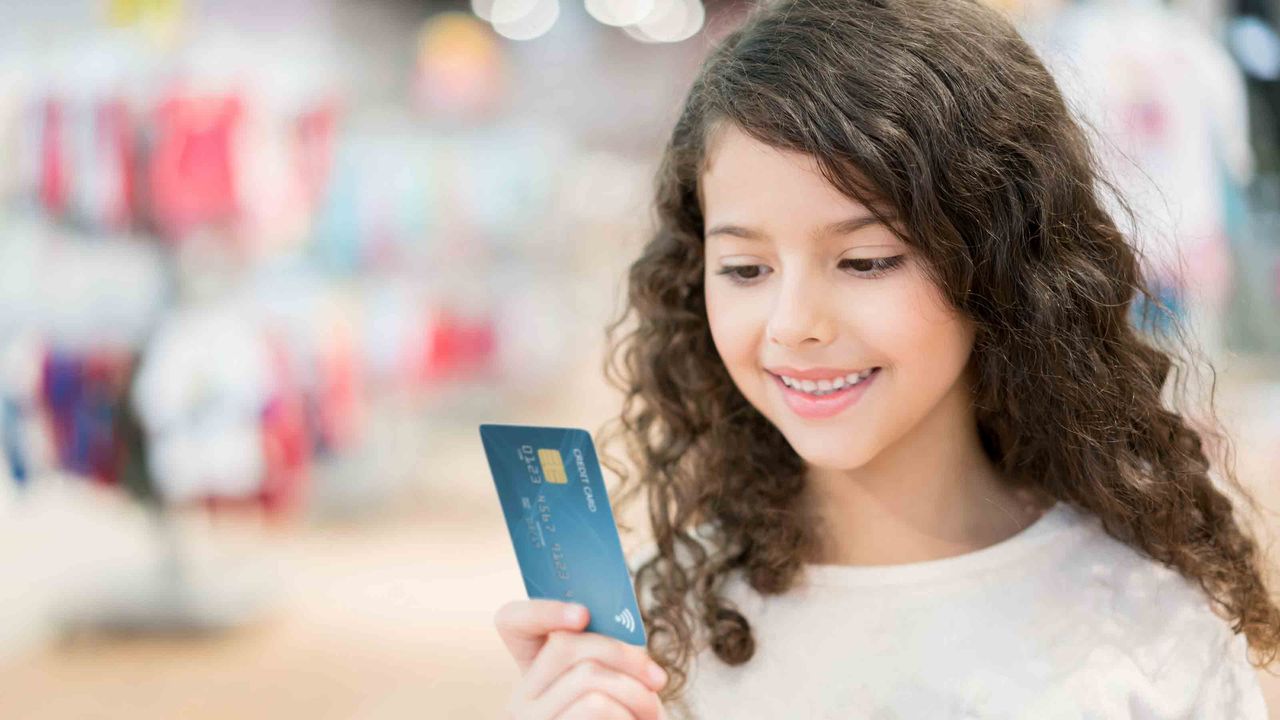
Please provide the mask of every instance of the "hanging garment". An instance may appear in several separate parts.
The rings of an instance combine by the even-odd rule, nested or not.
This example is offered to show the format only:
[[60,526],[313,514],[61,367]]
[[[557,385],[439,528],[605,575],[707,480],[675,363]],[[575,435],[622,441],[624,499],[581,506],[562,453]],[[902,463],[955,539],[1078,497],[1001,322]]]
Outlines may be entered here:
[[206,98],[175,96],[162,101],[155,114],[156,136],[149,165],[152,208],[157,224],[169,238],[177,240],[201,225],[231,222],[239,211],[234,146],[242,115],[242,103],[237,96]]
[[98,232],[108,233],[124,231],[132,224],[136,210],[134,193],[135,163],[132,120],[123,99],[106,97],[75,106],[74,123],[76,141],[73,145],[76,183],[70,189],[75,215],[82,224]]
[[1246,94],[1242,75],[1224,48],[1188,19],[1151,0],[1088,0],[1065,7],[1050,19],[1025,31],[1057,80],[1069,104],[1094,130],[1095,147],[1106,169],[1137,214],[1136,228],[1113,202],[1113,217],[1145,255],[1145,270],[1158,283],[1175,288],[1184,308],[1197,303],[1219,313],[1231,289],[1232,277],[1224,181],[1242,187],[1253,175],[1253,154],[1248,142]]
[[126,351],[100,350],[84,354],[52,350],[46,356],[42,381],[42,400],[48,413],[53,431],[53,441],[59,464],[65,470],[92,478],[101,484],[115,484],[123,449],[115,432],[116,415],[124,398],[123,393],[132,359]]
[[29,471],[26,444],[23,429],[25,414],[16,400],[7,397],[0,400],[0,447],[3,451],[8,474],[19,485],[25,485],[29,478]]
[[61,100],[50,97],[43,102],[39,131],[40,143],[39,196],[41,206],[50,217],[61,217],[66,209],[69,191],[69,181],[66,157],[65,116],[65,105]]
[[269,342],[272,370],[272,391],[261,416],[264,475],[258,498],[268,512],[278,513],[295,509],[299,506],[309,481],[312,451],[312,440],[309,430],[306,399],[291,371],[290,354],[286,345],[277,338]]
[[261,491],[265,464],[260,417],[271,396],[271,360],[263,337],[249,309],[231,300],[178,308],[160,324],[144,351],[132,398],[147,435],[147,452],[157,491],[167,502],[187,503],[211,496],[239,498],[254,497]]

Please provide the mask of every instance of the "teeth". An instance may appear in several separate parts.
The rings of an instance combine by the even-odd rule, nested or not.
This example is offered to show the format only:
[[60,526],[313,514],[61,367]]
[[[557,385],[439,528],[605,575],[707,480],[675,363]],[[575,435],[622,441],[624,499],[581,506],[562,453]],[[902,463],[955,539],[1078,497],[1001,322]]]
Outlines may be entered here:
[[794,379],[786,376],[780,376],[784,384],[794,389],[813,394],[821,395],[830,393],[858,383],[870,375],[873,369],[869,369],[859,373],[853,373],[840,377],[815,381]]

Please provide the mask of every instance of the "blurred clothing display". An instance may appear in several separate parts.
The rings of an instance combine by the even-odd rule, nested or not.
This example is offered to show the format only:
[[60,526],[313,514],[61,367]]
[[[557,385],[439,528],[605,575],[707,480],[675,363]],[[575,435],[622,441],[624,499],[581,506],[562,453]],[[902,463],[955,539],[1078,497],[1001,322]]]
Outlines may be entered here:
[[[1069,104],[1084,120],[1108,174],[1136,216],[1131,220],[1111,194],[1106,194],[1117,223],[1142,251],[1148,278],[1176,316],[1195,315],[1197,329],[1214,348],[1221,346],[1220,330],[1233,280],[1229,208],[1242,202],[1245,187],[1253,180],[1254,160],[1248,137],[1248,109],[1243,75],[1223,46],[1189,19],[1156,0],[1086,0],[1064,4],[1025,30],[1054,74]],[[1158,330],[1168,321],[1156,319]]]

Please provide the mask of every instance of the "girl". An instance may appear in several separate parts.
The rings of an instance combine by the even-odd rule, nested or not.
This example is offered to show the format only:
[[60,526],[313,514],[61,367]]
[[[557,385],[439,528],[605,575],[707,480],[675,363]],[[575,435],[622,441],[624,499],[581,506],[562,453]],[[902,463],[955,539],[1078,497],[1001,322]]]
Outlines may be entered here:
[[[1266,718],[1249,647],[1268,665],[1276,655],[1280,617],[1264,581],[1264,558],[1232,500],[1215,486],[1200,433],[1161,401],[1175,358],[1130,321],[1133,302],[1155,302],[1141,274],[1138,251],[1116,229],[1088,142],[1040,61],[1003,17],[975,0],[786,0],[762,7],[712,51],[695,81],[665,153],[657,184],[658,230],[630,271],[629,305],[608,336],[633,314],[635,321],[605,369],[627,398],[610,436],[624,435],[636,472],[605,463],[624,478],[618,505],[645,491],[654,541],[634,566],[649,652],[580,630],[587,618],[561,619],[562,603],[523,600],[500,608],[495,623],[523,672],[510,711],[517,718],[1057,718]],[[1236,497],[1254,506],[1233,473],[1227,473]],[[650,657],[671,681],[646,675]]]

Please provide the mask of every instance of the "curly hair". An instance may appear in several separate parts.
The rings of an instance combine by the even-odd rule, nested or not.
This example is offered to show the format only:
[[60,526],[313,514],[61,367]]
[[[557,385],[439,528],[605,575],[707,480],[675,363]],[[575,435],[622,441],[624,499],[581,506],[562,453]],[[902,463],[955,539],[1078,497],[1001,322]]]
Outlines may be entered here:
[[[600,428],[602,447],[623,437],[632,470],[605,452],[605,465],[622,479],[615,502],[624,506],[644,490],[656,553],[636,569],[636,590],[650,589],[653,606],[642,608],[651,654],[670,674],[662,701],[676,700],[686,684],[694,628],[706,632],[715,655],[730,666],[748,662],[756,649],[750,623],[721,592],[735,570],[760,594],[782,594],[794,585],[816,543],[814,519],[804,511],[805,464],[780,433],[736,388],[713,345],[703,294],[704,233],[700,178],[717,131],[728,123],[772,147],[809,154],[832,186],[862,203],[925,259],[930,278],[954,307],[976,322],[977,333],[969,361],[979,438],[1004,480],[1094,514],[1108,534],[1192,579],[1269,666],[1277,652],[1280,612],[1268,594],[1267,562],[1242,512],[1258,505],[1237,479],[1211,395],[1203,428],[1162,398],[1172,377],[1176,400],[1186,393],[1186,361],[1141,325],[1154,310],[1170,315],[1144,278],[1141,250],[1128,242],[1103,201],[1110,193],[1130,219],[1134,212],[1104,173],[1082,128],[1039,58],[1003,15],[975,0],[785,0],[760,6],[711,50],[691,86],[655,178],[656,229],[629,270],[626,308],[606,328],[605,378],[624,394],[622,412]],[[1222,450],[1223,473],[1235,500],[1215,486],[1213,450]],[[1186,333],[1175,324],[1172,336],[1191,351]],[[692,536],[706,523],[710,547]]]

